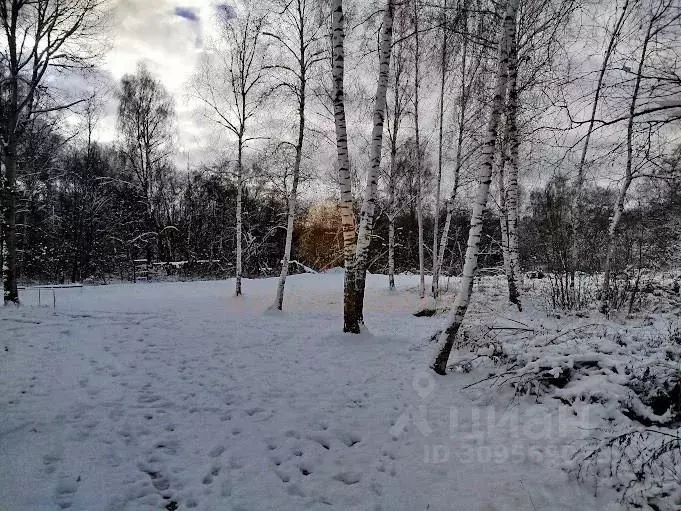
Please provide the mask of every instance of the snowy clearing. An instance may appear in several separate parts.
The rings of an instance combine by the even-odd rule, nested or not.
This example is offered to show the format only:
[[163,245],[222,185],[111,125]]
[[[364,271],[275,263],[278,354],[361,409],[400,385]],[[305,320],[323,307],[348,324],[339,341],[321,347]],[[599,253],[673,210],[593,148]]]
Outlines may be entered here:
[[34,297],[25,290],[22,309],[0,309],[0,469],[0,509],[9,511],[84,510],[88,511],[177,510],[523,510],[620,510],[615,493],[576,482],[563,469],[581,435],[579,420],[556,400],[539,407],[532,399],[514,400],[511,389],[463,388],[488,374],[478,371],[438,378],[426,369],[434,347],[426,340],[443,322],[443,317],[417,318],[410,314],[417,308],[417,276],[398,276],[396,293],[389,293],[385,276],[369,275],[366,305],[367,324],[372,334],[342,335],[342,274],[290,276],[284,313],[265,312],[275,296],[276,278],[244,282],[245,297],[233,298],[233,281],[96,286],[58,292],[56,310],[31,305]]

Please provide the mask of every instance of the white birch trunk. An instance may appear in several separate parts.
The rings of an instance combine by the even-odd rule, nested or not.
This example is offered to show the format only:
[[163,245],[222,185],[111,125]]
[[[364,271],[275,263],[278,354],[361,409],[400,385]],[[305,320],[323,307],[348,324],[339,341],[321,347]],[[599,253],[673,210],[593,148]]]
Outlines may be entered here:
[[578,246],[579,240],[578,234],[581,227],[581,213],[583,198],[583,187],[586,164],[586,160],[591,137],[594,129],[599,102],[602,91],[604,78],[607,71],[610,59],[615,49],[620,33],[628,12],[629,0],[625,0],[622,9],[622,11],[616,22],[608,44],[598,76],[594,98],[592,106],[590,119],[581,154],[579,163],[572,207],[572,229],[571,252],[571,291],[574,295],[574,272],[578,270],[578,263],[579,255]]
[[438,250],[438,242],[440,207],[443,158],[444,105],[446,77],[447,53],[447,31],[446,22],[447,0],[444,0],[442,18],[441,17],[442,28],[441,73],[439,107],[439,124],[438,165],[438,172],[436,184],[434,225],[433,230],[433,252],[432,250],[433,264],[431,290],[434,299],[437,299],[439,292],[439,270],[440,270]]
[[[397,110],[397,100],[396,98],[395,102],[393,136],[391,147],[390,166],[390,173],[388,181],[389,204],[388,219],[388,261],[389,289],[395,290],[395,221],[396,215],[395,192],[396,185],[395,180],[396,158],[397,146],[396,148],[399,120]],[[395,94],[397,98],[397,89]]]
[[297,189],[299,172],[294,169],[294,173],[292,189],[289,195],[288,203],[287,226],[284,253],[282,260],[282,265],[276,294],[274,307],[279,310],[283,310],[283,302],[285,285],[290,263],[290,259],[292,247],[292,241],[297,201]]
[[601,300],[601,307],[600,309],[603,314],[608,315],[610,307],[610,286],[612,262],[614,258],[616,234],[624,209],[627,191],[632,181],[631,177],[628,176],[623,183],[622,187],[620,188],[614,209],[614,213],[609,225],[608,234],[608,240],[606,260],[604,268],[604,273]]
[[607,251],[601,295],[601,312],[607,316],[610,308],[610,278],[615,249],[616,232],[624,210],[626,195],[634,177],[633,164],[633,132],[636,109],[647,53],[647,48],[651,38],[651,34],[656,17],[652,16],[648,25],[642,48],[629,109],[629,115],[627,127],[627,160],[624,181],[619,191],[612,218],[609,226]]
[[500,150],[500,156],[498,166],[498,173],[499,205],[501,238],[504,269],[505,274],[508,276],[510,268],[508,237],[508,214],[506,204],[506,191],[505,168],[506,159],[504,154],[504,150],[503,146]]
[[396,178],[395,174],[396,170],[397,148],[398,135],[402,119],[402,110],[403,108],[400,97],[400,80],[403,69],[398,55],[393,61],[394,65],[393,100],[393,123],[390,152],[390,163],[388,181],[388,192],[389,198],[388,215],[388,262],[389,290],[395,290],[395,219],[397,215],[396,194]]
[[373,119],[372,141],[370,149],[370,167],[367,177],[367,183],[360,216],[360,222],[356,253],[357,269],[356,275],[357,311],[360,324],[363,323],[363,303],[366,274],[370,244],[375,218],[375,208],[377,197],[377,188],[380,169],[382,150],[383,128],[385,117],[387,90],[389,79],[393,24],[393,0],[387,0],[384,12],[380,41],[379,64],[379,74],[375,100]]
[[[424,232],[422,204],[422,182],[421,169],[419,164],[418,173],[418,180],[417,193],[416,208],[418,231],[418,236],[419,276],[419,296],[422,300],[425,296],[425,265],[424,242]],[[419,160],[420,156],[416,158]]]
[[457,138],[456,159],[454,173],[454,182],[450,196],[447,201],[445,222],[442,230],[439,249],[438,262],[438,279],[443,267],[445,251],[448,243],[451,221],[453,214],[456,196],[458,191],[461,168],[463,163],[463,149],[466,109],[469,95],[469,91],[466,82],[468,39],[466,13],[464,9],[463,17],[464,30],[463,37],[461,67],[461,90],[459,106],[459,122]]
[[507,125],[508,161],[507,181],[505,189],[505,208],[508,243],[508,258],[507,279],[510,302],[516,305],[521,312],[522,308],[520,298],[520,276],[518,238],[518,195],[519,135],[517,125],[517,119],[519,104],[517,81],[518,69],[516,41],[513,41],[509,56],[508,85]]
[[508,0],[499,43],[499,51],[495,93],[492,103],[478,179],[478,188],[472,214],[463,275],[454,305],[445,326],[438,339],[435,358],[431,367],[437,374],[445,375],[450,353],[456,336],[466,314],[473,288],[473,281],[477,268],[479,248],[483,222],[483,215],[488,198],[491,181],[498,127],[506,92],[510,49],[515,37],[515,23],[519,0]]
[[337,163],[340,186],[340,202],[339,207],[342,221],[345,268],[344,293],[344,332],[359,333],[360,329],[357,315],[355,285],[355,265],[357,241],[357,235],[355,229],[355,219],[353,210],[352,181],[348,149],[345,111],[344,104],[344,17],[342,0],[332,0],[332,58],[333,100],[337,153]]
[[388,261],[389,283],[389,289],[394,291],[395,287],[395,219],[393,215],[390,215],[389,220],[388,231]]
[[306,76],[308,65],[303,27],[305,21],[303,11],[299,10],[299,53],[298,99],[298,112],[299,116],[298,125],[298,136],[295,148],[295,159],[293,171],[292,185],[288,200],[288,209],[286,239],[281,271],[277,289],[274,307],[279,310],[283,310],[283,302],[286,279],[288,275],[292,246],[292,241],[297,203],[297,191],[299,182],[305,131],[306,84]]
[[414,26],[415,48],[414,64],[415,68],[414,83],[414,112],[416,152],[417,180],[417,186],[416,209],[418,229],[418,245],[419,267],[419,295],[422,300],[425,296],[425,265],[423,225],[422,196],[422,168],[420,138],[419,105],[419,98],[420,80],[419,67],[420,51],[419,44],[420,38],[419,33],[418,4],[418,0],[414,0]]
[[[444,262],[444,256],[448,241],[454,207],[454,200],[456,195],[455,188],[447,203],[446,216],[441,235],[438,259],[438,272],[441,272]],[[438,288],[439,290],[439,283]]]

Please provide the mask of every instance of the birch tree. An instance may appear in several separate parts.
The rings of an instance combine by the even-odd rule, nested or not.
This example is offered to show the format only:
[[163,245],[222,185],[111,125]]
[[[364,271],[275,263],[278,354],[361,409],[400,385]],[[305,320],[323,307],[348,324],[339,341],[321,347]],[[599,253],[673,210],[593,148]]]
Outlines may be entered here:
[[356,304],[359,323],[363,325],[363,305],[369,250],[375,219],[378,182],[380,171],[382,153],[383,131],[387,100],[387,91],[390,74],[390,62],[392,47],[392,39],[394,12],[393,0],[387,0],[384,10],[381,29],[379,53],[379,71],[373,115],[373,125],[370,150],[370,167],[368,171],[365,193],[360,214],[359,232],[357,238],[357,250],[356,259],[357,263],[356,284]]
[[392,61],[392,108],[388,117],[387,130],[390,146],[387,182],[388,200],[387,216],[388,220],[388,267],[389,289],[395,289],[395,245],[396,241],[395,220],[401,208],[397,204],[396,190],[398,177],[397,168],[397,157],[401,125],[407,113],[407,103],[409,99],[409,74],[406,69],[408,57],[407,56],[406,45],[399,41],[404,37],[406,32],[404,10],[397,10],[395,14],[396,22],[394,23],[398,28],[399,32],[397,36],[398,41],[393,48],[394,57]]
[[332,95],[333,103],[336,140],[338,177],[340,189],[340,199],[339,206],[342,224],[345,272],[344,283],[344,324],[343,331],[350,333],[360,333],[360,328],[355,289],[357,238],[355,219],[353,210],[352,179],[349,156],[346,123],[344,93],[345,54],[344,50],[345,30],[345,19],[343,9],[343,0],[332,0],[332,67],[333,89]]
[[600,311],[607,316],[610,309],[611,294],[610,290],[612,266],[615,253],[615,246],[617,230],[624,211],[628,191],[633,181],[640,174],[641,166],[635,166],[635,150],[634,143],[637,109],[642,91],[642,83],[646,75],[646,62],[650,58],[649,49],[659,48],[664,38],[664,32],[680,22],[681,18],[681,11],[673,0],[654,0],[650,5],[644,4],[644,19],[648,18],[646,24],[643,20],[640,25],[645,31],[642,38],[640,53],[635,73],[627,117],[626,140],[626,162],[624,176],[618,192],[608,230],[606,259],[603,271],[603,283],[601,293],[601,302]]
[[443,163],[444,127],[444,115],[445,89],[447,78],[448,56],[448,43],[449,37],[447,23],[447,0],[443,0],[441,22],[442,39],[441,43],[440,70],[439,108],[438,151],[438,167],[436,183],[435,199],[434,222],[433,228],[432,275],[431,290],[433,298],[437,299],[439,292],[439,279],[440,261],[438,251],[438,241],[440,209],[441,190]]
[[460,78],[458,100],[456,104],[455,155],[453,174],[453,184],[446,202],[446,215],[440,238],[438,258],[438,279],[443,267],[445,254],[448,245],[450,228],[461,180],[461,175],[467,162],[478,152],[478,141],[467,136],[469,131],[477,131],[479,124],[478,115],[471,115],[471,105],[474,101],[476,87],[481,84],[481,70],[485,50],[480,45],[476,46],[472,40],[477,36],[469,33],[469,14],[467,9],[462,9],[461,16],[461,45],[459,65]]
[[[510,302],[522,310],[519,291],[519,272],[518,227],[519,216],[518,209],[518,166],[520,139],[519,141],[518,124],[519,95],[518,88],[518,60],[517,43],[514,38],[511,44],[508,69],[508,97],[506,109],[506,135],[507,151],[503,152],[505,163],[500,166],[507,169],[506,177],[502,169],[500,180],[500,193],[503,197],[502,204],[502,234],[506,235],[507,244],[504,248],[504,252],[507,257],[506,269],[509,297]],[[507,181],[503,182],[505,176]]]
[[506,7],[499,40],[498,61],[496,75],[496,82],[478,176],[478,187],[472,214],[463,274],[453,307],[445,326],[438,338],[435,357],[431,367],[438,374],[445,375],[450,353],[456,336],[466,314],[473,288],[473,280],[476,272],[484,212],[488,198],[500,118],[502,114],[507,87],[507,80],[511,47],[516,35],[516,17],[519,0],[508,0]]
[[414,116],[415,140],[417,149],[416,156],[417,189],[416,204],[416,208],[418,228],[419,283],[419,296],[422,300],[425,296],[425,268],[423,212],[422,198],[423,192],[422,165],[420,132],[419,105],[420,79],[420,54],[419,11],[418,0],[413,0],[414,50]]
[[505,274],[508,277],[510,269],[510,262],[508,236],[508,214],[506,202],[506,160],[507,162],[506,151],[507,144],[508,139],[507,134],[498,141],[500,142],[497,167],[497,184],[498,192],[500,229],[502,254]]
[[606,48],[598,75],[591,109],[591,113],[580,156],[575,184],[574,199],[572,209],[572,234],[571,257],[571,293],[574,293],[574,273],[578,268],[578,236],[582,219],[581,214],[587,157],[592,134],[595,128],[596,118],[604,87],[604,80],[623,28],[624,24],[629,13],[629,0],[625,0],[622,6],[621,11],[617,17]]
[[267,96],[265,81],[267,66],[265,59],[266,49],[262,38],[266,20],[264,16],[249,8],[243,15],[234,16],[231,9],[225,9],[222,13],[220,21],[220,35],[211,51],[205,56],[195,81],[195,95],[205,104],[210,119],[221,126],[237,140],[236,168],[234,174],[237,189],[236,212],[236,253],[235,292],[236,296],[242,296],[243,230],[243,220],[242,216],[245,179],[244,153],[250,142],[259,138],[251,133],[252,125],[255,117]]
[[[521,138],[519,125],[521,89],[529,97],[538,87],[545,88],[547,76],[552,73],[551,64],[556,58],[557,32],[567,22],[573,9],[574,0],[541,0],[524,2],[518,14],[518,29],[511,46],[509,56],[508,85],[505,113],[505,125],[499,181],[502,236],[505,269],[508,285],[509,301],[521,310],[520,290],[522,279],[519,263],[518,231],[519,219],[519,192],[518,181]],[[519,82],[519,67],[522,56],[523,65],[523,83]],[[551,75],[549,83],[556,84],[556,79]]]
[[58,100],[49,101],[46,92],[46,79],[51,71],[57,69],[69,69],[87,66],[87,59],[95,54],[90,44],[95,38],[95,31],[102,0],[65,0],[57,2],[50,0],[4,0],[0,5],[0,23],[2,27],[1,53],[2,71],[0,90],[2,97],[2,120],[0,124],[0,133],[2,145],[2,175],[1,198],[4,242],[3,271],[4,303],[19,303],[17,280],[17,241],[16,234],[18,149],[27,125],[36,116],[67,108],[81,101],[62,102]]
[[285,283],[288,275],[297,203],[297,197],[306,128],[306,109],[308,98],[308,81],[316,66],[328,55],[322,44],[324,23],[319,9],[312,0],[296,0],[281,2],[277,4],[281,10],[279,18],[279,31],[264,33],[275,40],[284,56],[286,62],[270,66],[282,74],[282,81],[277,85],[294,96],[297,104],[297,138],[295,143],[285,142],[285,144],[292,146],[295,152],[291,186],[288,196],[288,208],[285,244],[274,307],[281,311],[283,306]]

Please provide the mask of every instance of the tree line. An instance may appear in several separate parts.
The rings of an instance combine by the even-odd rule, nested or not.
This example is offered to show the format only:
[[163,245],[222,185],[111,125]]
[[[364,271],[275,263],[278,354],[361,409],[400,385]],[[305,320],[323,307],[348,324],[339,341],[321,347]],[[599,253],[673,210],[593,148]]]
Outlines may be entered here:
[[[434,370],[444,372],[455,335],[465,316],[478,268],[500,266],[507,278],[509,301],[521,310],[524,272],[537,269],[552,275],[559,307],[581,307],[580,274],[601,274],[598,296],[603,314],[622,306],[618,277],[674,264],[677,237],[680,88],[678,69],[681,9],[674,0],[646,0],[605,5],[575,0],[467,0],[273,1],[215,8],[216,35],[201,54],[187,91],[203,124],[222,136],[220,156],[182,168],[177,149],[175,100],[143,64],[122,79],[117,88],[117,136],[111,144],[94,140],[104,100],[98,93],[69,98],[53,87],[55,72],[87,71],[97,53],[94,35],[105,18],[106,2],[95,0],[9,0],[0,7],[2,26],[2,259],[5,303],[18,303],[18,280],[129,279],[137,260],[169,264],[182,262],[192,276],[235,276],[235,294],[243,293],[242,276],[280,274],[273,307],[282,309],[291,260],[320,269],[341,264],[345,267],[344,331],[358,333],[363,327],[363,299],[367,272],[386,272],[388,287],[394,288],[396,271],[419,272],[419,295],[439,297],[442,274],[462,276],[449,322],[440,337]],[[64,129],[64,119],[76,117],[80,127],[75,135]],[[313,184],[322,188],[324,198],[303,192]]]

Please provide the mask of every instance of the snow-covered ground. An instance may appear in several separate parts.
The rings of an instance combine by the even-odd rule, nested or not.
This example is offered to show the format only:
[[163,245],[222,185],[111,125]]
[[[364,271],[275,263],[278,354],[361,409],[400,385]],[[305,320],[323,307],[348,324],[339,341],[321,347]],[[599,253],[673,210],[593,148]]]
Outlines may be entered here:
[[478,371],[438,378],[426,369],[434,347],[426,340],[442,323],[443,317],[417,318],[410,314],[417,308],[416,277],[398,277],[398,293],[389,293],[385,276],[370,275],[366,303],[369,335],[341,335],[342,274],[292,276],[288,280],[284,313],[265,312],[275,296],[276,279],[244,281],[245,297],[233,298],[233,282],[152,283],[57,290],[57,309],[33,306],[35,291],[24,291],[22,309],[0,309],[0,497],[1,511],[81,510],[86,511],[169,510],[409,510],[621,510],[613,493],[578,483],[562,470],[580,434],[580,420],[556,399],[539,407],[530,400],[514,400],[511,389],[463,388],[485,376]]

